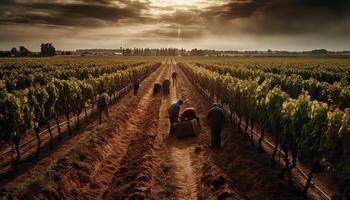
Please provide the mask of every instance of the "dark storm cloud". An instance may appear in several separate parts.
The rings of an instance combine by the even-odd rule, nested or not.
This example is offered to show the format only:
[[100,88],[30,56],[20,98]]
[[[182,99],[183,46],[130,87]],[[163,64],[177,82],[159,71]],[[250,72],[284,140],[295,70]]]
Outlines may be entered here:
[[269,0],[251,0],[253,1],[245,0],[235,0],[219,6],[214,6],[208,7],[206,11],[202,13],[204,17],[208,18],[209,19],[213,17],[219,17],[223,19],[221,20],[227,20],[241,18],[249,17],[255,13],[259,8],[265,5],[268,1]]
[[120,1],[100,0],[95,1],[89,0],[82,0],[71,3],[67,3],[63,1],[59,2],[46,2],[42,1],[24,2],[6,0],[0,9],[1,12],[0,17],[0,23],[5,24],[11,23],[14,24],[22,24],[26,23],[33,24],[40,24],[64,26],[93,26],[104,25],[107,23],[118,22],[119,20],[145,18],[141,16],[141,12],[143,9],[147,9],[148,3],[134,1],[118,0]]
[[[213,4],[205,8],[199,8],[195,6],[179,9],[173,7],[167,6],[160,7],[148,1],[112,0],[76,0],[69,3],[66,1],[50,1],[38,0],[34,1],[6,0],[0,0],[0,24],[38,24],[73,27],[92,27],[116,25],[123,26],[133,24],[154,24],[159,23],[171,25],[192,26],[207,26],[207,32],[226,34],[231,34],[235,32],[258,34],[301,34],[319,31],[335,31],[342,34],[350,33],[346,25],[350,19],[350,0],[240,0],[218,1],[222,3]],[[158,15],[150,12],[152,10],[156,10],[166,12]]]
[[281,17],[284,19],[291,19],[296,18],[311,17],[315,15],[318,17],[322,17],[326,15],[332,15],[338,17],[342,17],[349,16],[350,1],[346,0],[233,0],[219,6],[214,6],[208,7],[206,11],[202,14],[207,14],[208,17],[219,16],[226,20],[251,17],[257,14],[261,14],[266,16],[277,17]]
[[[202,17],[206,19],[209,25],[212,19],[216,19],[213,23],[220,23],[233,26],[237,25],[237,22],[244,20],[244,24],[239,24],[231,29],[248,33],[267,34],[300,34],[318,31],[324,31],[326,32],[334,30],[346,35],[348,32],[344,23],[350,19],[350,0],[234,0],[219,6],[211,6],[206,8],[201,14]],[[338,29],[340,25],[342,28]]]
[[[148,0],[0,0],[0,42],[3,47],[5,41],[9,45],[14,42],[23,41],[40,41],[43,37],[47,40],[60,40],[79,41],[85,38],[84,43],[88,41],[119,40],[127,40],[131,38],[135,40],[155,41],[159,39],[172,41],[176,44],[187,38],[193,41],[205,41],[197,44],[202,45],[206,43],[219,46],[230,47],[234,42],[240,47],[258,45],[265,39],[266,44],[274,43],[279,45],[286,44],[291,46],[296,45],[307,47],[312,44],[316,47],[323,44],[333,48],[341,47],[345,49],[350,33],[350,0],[203,0],[194,5],[189,2],[182,4],[175,0],[167,4],[160,1]],[[190,40],[184,40],[183,44],[188,45]],[[180,36],[178,31],[180,27]]]

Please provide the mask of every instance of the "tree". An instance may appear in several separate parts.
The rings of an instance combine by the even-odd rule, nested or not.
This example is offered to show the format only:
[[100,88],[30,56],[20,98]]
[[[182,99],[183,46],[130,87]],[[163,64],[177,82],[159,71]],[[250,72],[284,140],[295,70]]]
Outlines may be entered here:
[[28,49],[23,46],[20,46],[19,52],[19,56],[29,56],[31,53]]
[[18,48],[13,47],[15,48],[12,48],[10,52],[12,56],[17,56],[15,57],[19,56],[20,53],[19,52],[17,49]]
[[53,46],[51,43],[44,43],[42,44],[41,45],[41,55],[44,56],[54,56],[56,52],[55,48]]

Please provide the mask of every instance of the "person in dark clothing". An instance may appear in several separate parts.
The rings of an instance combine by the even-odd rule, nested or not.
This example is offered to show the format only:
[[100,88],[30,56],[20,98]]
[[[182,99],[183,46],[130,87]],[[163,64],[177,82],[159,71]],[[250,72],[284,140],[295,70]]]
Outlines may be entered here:
[[170,134],[174,133],[173,132],[173,124],[178,122],[179,115],[181,104],[182,106],[183,102],[182,100],[178,100],[176,103],[174,103],[169,107],[168,112],[170,123],[171,124],[170,127]]
[[110,98],[106,91],[106,90],[103,89],[102,93],[100,94],[98,103],[99,107],[99,121],[101,125],[102,121],[102,113],[104,112],[107,118],[109,118],[109,114],[108,107],[110,100]]
[[138,92],[139,88],[139,85],[140,83],[138,79],[136,79],[133,84],[134,96],[136,96]]
[[170,91],[169,89],[171,84],[170,80],[169,79],[165,79],[162,84],[163,95],[168,95]]
[[176,84],[177,74],[177,73],[178,72],[174,71],[171,76],[172,76],[173,84],[174,86]]
[[221,144],[221,132],[222,126],[225,122],[225,118],[223,109],[218,106],[217,104],[213,104],[213,105],[209,111],[208,110],[208,115],[207,117],[211,131],[211,146],[214,148],[220,148]]
[[153,89],[153,95],[155,95],[162,91],[162,87],[160,83],[155,83]]

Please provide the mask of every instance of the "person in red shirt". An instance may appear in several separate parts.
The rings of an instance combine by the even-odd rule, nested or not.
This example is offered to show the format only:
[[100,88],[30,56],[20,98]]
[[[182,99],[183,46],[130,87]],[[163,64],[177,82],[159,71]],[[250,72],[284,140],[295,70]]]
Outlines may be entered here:
[[181,115],[181,120],[184,121],[188,120],[197,119],[199,122],[199,118],[197,117],[195,108],[191,107],[185,109],[184,110]]

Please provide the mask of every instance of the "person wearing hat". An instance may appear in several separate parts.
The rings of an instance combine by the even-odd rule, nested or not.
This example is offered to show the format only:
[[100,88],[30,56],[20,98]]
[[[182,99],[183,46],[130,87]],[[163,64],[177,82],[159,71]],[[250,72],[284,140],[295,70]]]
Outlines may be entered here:
[[182,106],[183,102],[182,100],[179,100],[175,103],[174,103],[169,107],[168,112],[170,123],[171,124],[170,127],[170,134],[174,133],[173,132],[173,124],[178,122],[179,115],[181,104]]
[[218,105],[214,103],[211,108],[208,112],[207,119],[208,120],[211,132],[211,147],[216,148],[220,148],[221,146],[221,131],[222,127],[225,122],[225,118],[223,109],[218,106]]

